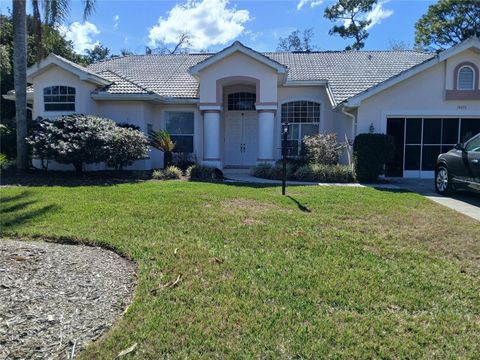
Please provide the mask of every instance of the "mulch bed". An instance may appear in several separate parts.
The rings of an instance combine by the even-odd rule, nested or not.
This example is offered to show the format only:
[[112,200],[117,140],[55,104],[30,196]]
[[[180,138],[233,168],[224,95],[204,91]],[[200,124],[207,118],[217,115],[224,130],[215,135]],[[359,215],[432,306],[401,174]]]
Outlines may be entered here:
[[51,358],[70,359],[74,357],[90,342],[96,339],[110,328],[117,318],[121,316],[130,301],[135,285],[135,264],[111,251],[96,247],[0,239],[0,359],[38,359]]

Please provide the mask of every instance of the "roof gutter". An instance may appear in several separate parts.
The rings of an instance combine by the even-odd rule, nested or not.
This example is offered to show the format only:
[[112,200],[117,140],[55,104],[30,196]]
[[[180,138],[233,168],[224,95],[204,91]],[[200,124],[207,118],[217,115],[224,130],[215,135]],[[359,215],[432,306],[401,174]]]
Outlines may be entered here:
[[[352,120],[351,135],[352,145],[353,143],[354,138],[355,140],[355,136],[357,129],[357,119],[355,115],[345,110],[348,108],[346,106],[342,106],[341,108],[341,112]],[[353,151],[352,146],[348,140],[347,138],[346,140],[347,144],[347,152],[349,164],[352,165],[353,163]]]
[[[14,101],[16,101],[16,97],[15,92],[10,91],[6,94],[2,95],[3,98],[7,100]],[[28,104],[33,104],[34,99],[34,95],[33,92],[27,92],[27,94],[26,99]]]
[[324,86],[328,85],[328,81],[326,80],[286,80],[283,84],[283,86],[287,87],[304,86]]
[[191,98],[180,98],[164,97],[157,94],[152,93],[144,94],[114,94],[102,92],[92,92],[91,97],[93,100],[106,101],[150,101],[162,104],[197,104],[199,101],[199,99]]

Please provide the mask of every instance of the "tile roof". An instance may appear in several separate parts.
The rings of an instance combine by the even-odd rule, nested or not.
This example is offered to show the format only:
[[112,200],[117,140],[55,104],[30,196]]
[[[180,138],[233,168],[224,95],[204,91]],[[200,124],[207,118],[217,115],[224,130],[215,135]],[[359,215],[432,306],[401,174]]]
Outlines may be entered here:
[[334,52],[290,53],[267,53],[266,55],[289,67],[288,80],[327,80],[337,104],[413,67],[431,58],[435,54],[412,51],[336,51]]
[[[310,80],[327,80],[332,93],[337,104],[411,68],[432,58],[435,54],[412,51],[323,51],[325,52],[295,53],[267,52],[262,54],[288,67],[288,74],[287,81]],[[181,54],[177,55],[134,55],[116,58],[90,65],[87,69],[115,82],[102,90],[112,93],[141,93],[152,92],[162,96],[176,98],[198,98],[198,82],[188,71],[190,67],[208,58],[214,54]]]
[[107,71],[102,71],[97,73],[106,79],[112,82],[112,84],[104,87],[100,91],[106,91],[113,94],[146,94],[150,92],[143,87],[140,86],[123,76],[121,76],[110,70],[105,70]]

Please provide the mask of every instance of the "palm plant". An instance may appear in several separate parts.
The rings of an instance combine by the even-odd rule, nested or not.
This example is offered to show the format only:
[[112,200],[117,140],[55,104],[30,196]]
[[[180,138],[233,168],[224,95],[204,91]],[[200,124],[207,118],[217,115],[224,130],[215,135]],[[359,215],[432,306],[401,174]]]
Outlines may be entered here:
[[163,152],[164,154],[164,167],[166,168],[172,164],[172,160],[173,156],[172,153],[175,147],[175,143],[173,142],[169,133],[167,130],[160,130],[156,131],[153,131],[149,134],[150,144],[153,147]]
[[[27,111],[26,92],[27,82],[26,78],[27,60],[26,35],[26,0],[12,0],[12,14],[14,27],[13,31],[14,45],[14,85],[16,97],[17,151],[17,170],[25,170],[28,166],[28,153],[26,141],[27,131]],[[69,0],[43,0],[44,10],[44,20],[46,24],[57,24],[63,21],[68,17],[69,9]],[[33,15],[35,19],[35,24],[37,31],[37,60],[42,60],[43,54],[42,28],[40,14],[40,9],[38,0],[32,0]],[[83,0],[84,6],[84,20],[93,12],[94,8],[95,0]]]
[[[45,55],[43,36],[51,27],[64,22],[68,19],[70,9],[69,0],[42,0],[41,2],[42,8],[40,7],[39,0],[31,0],[32,6],[32,10],[36,36],[35,41],[37,49],[36,54],[36,58],[37,62],[43,59]],[[83,17],[84,21],[92,14],[95,8],[95,0],[82,0],[84,7],[84,12]],[[43,10],[43,20],[42,22],[41,13]]]

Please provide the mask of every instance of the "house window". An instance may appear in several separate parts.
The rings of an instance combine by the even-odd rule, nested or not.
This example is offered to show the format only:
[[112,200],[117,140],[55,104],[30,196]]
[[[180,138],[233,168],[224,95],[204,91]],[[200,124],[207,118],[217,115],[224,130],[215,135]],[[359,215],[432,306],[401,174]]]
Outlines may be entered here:
[[305,136],[307,136],[319,133],[320,125],[320,104],[312,101],[292,101],[294,102],[283,103],[281,109],[281,115],[282,123],[288,123],[289,125],[288,142],[287,143],[289,156],[299,156],[302,148],[302,141]]
[[473,90],[474,88],[474,76],[475,74],[473,69],[469,66],[462,66],[458,71],[458,78],[457,89],[460,90]]
[[44,96],[44,111],[75,111],[75,98],[76,92],[75,88],[66,86],[53,86],[44,88],[43,92]]
[[228,95],[228,110],[233,111],[239,110],[242,111],[255,110],[256,93],[248,92],[237,92]]
[[165,128],[169,133],[173,142],[175,143],[175,147],[174,152],[181,153],[193,153],[194,124],[194,112],[180,111],[167,111],[165,114]]

